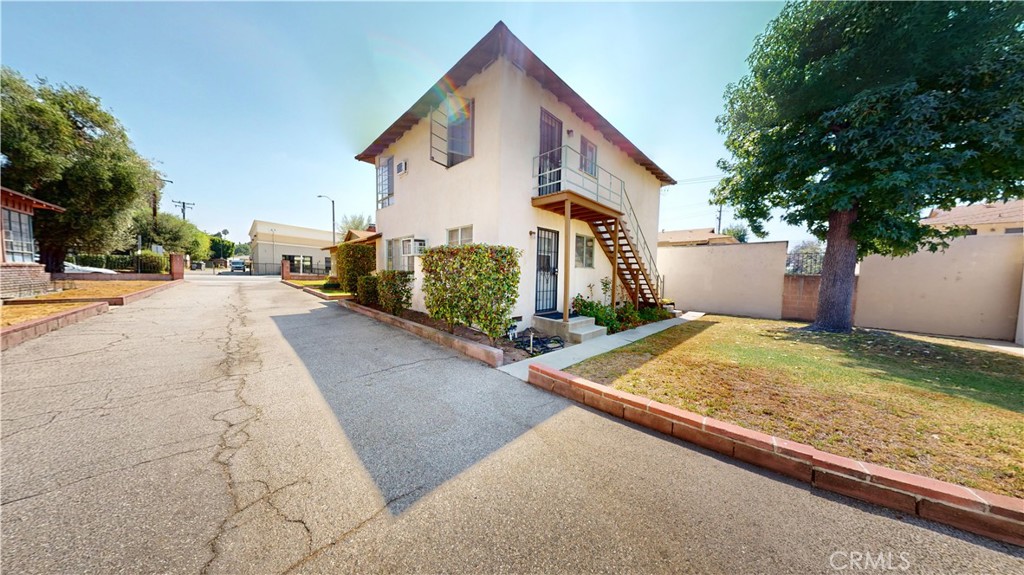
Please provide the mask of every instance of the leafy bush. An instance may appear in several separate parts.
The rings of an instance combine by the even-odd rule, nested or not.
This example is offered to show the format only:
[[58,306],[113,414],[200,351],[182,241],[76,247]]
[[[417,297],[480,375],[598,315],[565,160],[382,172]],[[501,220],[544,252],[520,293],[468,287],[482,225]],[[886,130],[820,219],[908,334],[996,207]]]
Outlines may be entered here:
[[669,311],[659,306],[657,307],[648,307],[640,309],[638,313],[640,318],[643,322],[648,323],[669,319],[673,316]]
[[620,322],[611,306],[597,301],[586,299],[578,293],[574,298],[572,304],[572,311],[580,316],[593,317],[596,325],[606,327],[609,334],[613,334],[621,330]]
[[459,324],[475,326],[487,335],[491,343],[506,333],[511,322],[511,312],[518,298],[520,274],[519,259],[521,252],[514,247],[479,244],[468,244],[460,246],[439,246],[426,250],[421,259],[424,274],[423,289],[426,307],[431,316],[447,323],[450,332]]
[[140,257],[140,264],[139,268],[142,273],[161,273],[165,271],[169,260],[164,256],[147,250],[141,253]]
[[634,328],[644,323],[641,318],[638,311],[632,302],[627,301],[619,305],[615,311],[616,317],[620,325],[620,330],[625,330]]
[[327,281],[322,285],[322,289],[329,290],[340,290],[340,283],[333,277],[328,277]]
[[77,263],[81,266],[106,268],[106,256],[102,255],[94,255],[85,254],[77,256]]
[[411,304],[413,273],[404,271],[390,270],[381,270],[377,276],[377,296],[380,307],[385,311],[394,315],[400,315],[404,311],[409,308]]
[[378,293],[378,278],[371,275],[366,275],[358,278],[357,289],[355,297],[356,301],[360,304],[370,306],[376,306],[379,304]]
[[351,293],[358,293],[358,278],[371,274],[376,269],[376,254],[374,245],[341,243],[336,252],[336,274],[342,290]]
[[101,266],[111,270],[128,271],[132,272],[136,271],[136,264],[135,257],[131,255],[114,255],[112,254],[105,256],[105,264]]

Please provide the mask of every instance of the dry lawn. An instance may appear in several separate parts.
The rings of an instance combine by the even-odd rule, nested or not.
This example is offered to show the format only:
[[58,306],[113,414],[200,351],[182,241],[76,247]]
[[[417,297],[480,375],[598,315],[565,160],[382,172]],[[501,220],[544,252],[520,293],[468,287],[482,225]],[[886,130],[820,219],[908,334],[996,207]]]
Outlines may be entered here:
[[92,304],[86,303],[43,303],[35,305],[8,305],[0,306],[0,326],[5,327],[37,319],[40,319],[48,316],[86,306]]
[[119,280],[105,281],[84,281],[74,280],[75,288],[55,293],[43,295],[31,299],[40,300],[57,300],[73,298],[104,298],[119,297],[159,285],[165,284],[165,281],[130,280],[123,281]]
[[966,486],[1024,498],[1024,361],[1018,357],[961,342],[951,345],[868,330],[857,330],[852,334],[826,334],[799,330],[804,324],[717,316],[704,317],[570,367],[570,372],[612,387],[762,432],[811,445],[822,450]]

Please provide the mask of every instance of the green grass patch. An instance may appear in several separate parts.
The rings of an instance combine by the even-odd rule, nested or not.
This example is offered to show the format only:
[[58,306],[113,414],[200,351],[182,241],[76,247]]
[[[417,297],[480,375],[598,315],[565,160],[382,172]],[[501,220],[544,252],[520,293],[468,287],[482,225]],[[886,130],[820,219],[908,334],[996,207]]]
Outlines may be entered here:
[[798,323],[717,316],[706,316],[573,366],[567,371],[607,385],[705,415],[798,442],[807,443],[825,451],[992,492],[1024,498],[1024,359],[964,342],[943,343],[870,330],[856,330],[851,334],[832,334],[804,331]]

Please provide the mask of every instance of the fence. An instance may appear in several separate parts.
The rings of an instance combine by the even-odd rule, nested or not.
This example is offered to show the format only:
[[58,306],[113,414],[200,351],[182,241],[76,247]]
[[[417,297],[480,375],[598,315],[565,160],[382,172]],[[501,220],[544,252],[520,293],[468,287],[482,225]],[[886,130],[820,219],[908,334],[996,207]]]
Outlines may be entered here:
[[126,255],[118,254],[69,254],[65,261],[81,266],[108,269],[119,272],[134,273],[166,273],[169,268],[169,259],[167,255],[147,253],[141,255],[133,254]]
[[794,252],[787,254],[785,270],[786,274],[797,275],[820,275],[823,266],[824,252]]
[[251,264],[249,269],[250,275],[272,275],[281,276],[281,265],[279,262],[271,263],[254,263]]

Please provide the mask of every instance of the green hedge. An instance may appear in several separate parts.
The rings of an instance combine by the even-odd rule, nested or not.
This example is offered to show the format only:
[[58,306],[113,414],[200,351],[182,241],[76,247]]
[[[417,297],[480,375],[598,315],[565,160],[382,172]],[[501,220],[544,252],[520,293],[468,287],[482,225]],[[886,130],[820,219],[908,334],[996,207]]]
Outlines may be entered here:
[[401,315],[411,304],[413,273],[404,271],[390,270],[384,270],[377,273],[377,296],[380,307],[385,311],[394,315]]
[[69,261],[81,266],[94,267],[133,273],[138,270],[142,273],[166,273],[169,265],[168,257],[146,250],[140,256],[132,255],[106,254],[85,254],[69,257]]
[[519,259],[522,251],[510,246],[497,246],[482,244],[468,244],[460,246],[439,246],[426,250],[421,259],[424,276],[423,289],[425,304],[431,316],[445,322],[452,332],[457,324],[475,326],[487,335],[493,345],[496,339],[504,335],[512,322],[511,313],[518,298],[520,275]]
[[347,244],[343,243],[338,246],[336,261],[337,269],[335,273],[342,290],[349,293],[358,293],[358,278],[371,274],[376,269],[376,254],[374,245],[354,244]]
[[357,291],[355,297],[356,301],[362,305],[373,306],[379,305],[378,292],[378,280],[377,276],[367,275],[359,278],[357,284]]

